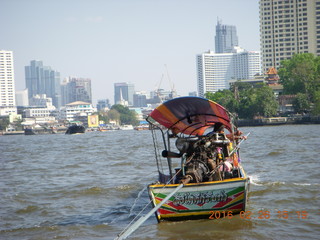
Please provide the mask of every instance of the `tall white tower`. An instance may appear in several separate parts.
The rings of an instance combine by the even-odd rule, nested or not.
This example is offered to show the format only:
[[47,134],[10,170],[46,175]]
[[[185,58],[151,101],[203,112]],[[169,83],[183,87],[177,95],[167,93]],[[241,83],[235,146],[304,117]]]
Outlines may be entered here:
[[11,113],[16,114],[17,110],[16,111],[15,92],[14,72],[13,59],[13,53],[12,51],[0,50],[0,115],[8,115]]
[[235,47],[231,53],[214,53],[213,51],[209,51],[201,54],[197,56],[198,89],[198,93],[200,97],[204,97],[205,93],[209,92],[214,93],[220,90],[229,89],[229,82],[234,80],[247,79],[253,79],[255,74],[261,74],[260,52],[256,51],[247,51],[239,47]]

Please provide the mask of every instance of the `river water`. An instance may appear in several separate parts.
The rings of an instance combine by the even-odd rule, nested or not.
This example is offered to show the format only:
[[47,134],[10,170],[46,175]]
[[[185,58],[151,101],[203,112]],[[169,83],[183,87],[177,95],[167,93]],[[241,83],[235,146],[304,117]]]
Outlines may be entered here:
[[[0,239],[10,240],[15,239],[114,239],[149,202],[146,186],[157,179],[157,173],[153,149],[151,131],[132,131],[94,132],[77,135],[66,135],[62,134],[25,136],[0,136]],[[243,216],[237,215],[229,219],[185,221],[181,222],[166,222],[158,224],[154,216],[150,217],[146,222],[131,235],[130,239],[250,239],[319,239],[320,227],[320,201],[319,197],[320,181],[320,125],[287,125],[268,127],[249,127],[240,129],[245,133],[251,132],[250,138],[241,145],[241,162],[251,179],[250,191],[247,210]],[[150,204],[143,212],[152,210]]]

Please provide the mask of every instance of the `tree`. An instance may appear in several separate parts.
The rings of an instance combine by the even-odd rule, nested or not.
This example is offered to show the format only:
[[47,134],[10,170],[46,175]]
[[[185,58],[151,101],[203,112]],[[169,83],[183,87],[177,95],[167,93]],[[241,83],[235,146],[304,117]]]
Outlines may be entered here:
[[238,114],[239,118],[247,119],[251,119],[255,117],[257,114],[256,102],[257,96],[254,89],[253,88],[249,88],[241,91],[239,91],[239,101],[240,101],[239,105]]
[[120,122],[120,114],[116,109],[112,109],[108,111],[107,115],[108,121],[113,120],[117,122]]
[[257,96],[255,104],[256,105],[257,113],[262,116],[266,117],[270,117],[276,115],[279,105],[271,88],[268,86],[264,84],[259,88],[255,88]]
[[294,110],[298,113],[305,113],[309,112],[310,108],[310,103],[306,94],[302,93],[298,93],[293,103]]
[[315,93],[320,90],[320,56],[316,57],[310,53],[304,53],[302,54],[296,54],[290,59],[281,61],[280,69],[279,69],[278,73],[281,80],[280,80],[284,87],[284,94],[293,94],[302,93],[307,95],[309,102],[314,102],[315,98]]
[[1,130],[5,131],[8,126],[9,126],[10,122],[8,117],[1,117],[0,120],[0,130]]
[[313,116],[314,115],[320,115],[320,91],[315,91],[314,94],[314,103],[312,111]]
[[293,94],[297,96],[294,102],[294,106],[297,112],[307,112],[311,110],[311,113],[315,115],[320,114],[320,99],[319,95],[320,89],[320,56],[315,57],[312,53],[304,53],[302,54],[295,54],[291,59],[282,61],[280,68],[278,72],[282,83],[284,87],[284,94]]
[[119,104],[118,104],[111,106],[111,110],[116,110],[120,115],[120,120],[121,124],[129,124],[136,125],[138,124],[137,115],[136,117],[136,112],[134,111],[129,110],[129,108]]
[[219,90],[218,92],[214,93],[207,92],[205,95],[207,99],[214,101],[228,109],[228,111],[232,112],[236,112],[238,107],[238,103],[235,98],[234,93],[229,90],[225,89],[223,90]]
[[265,117],[269,117],[273,116],[277,114],[278,107],[278,103],[271,88],[264,84],[257,84],[254,88],[251,84],[236,83],[233,87],[233,92],[229,90],[222,90],[215,93],[206,93],[206,98],[214,101],[227,108],[231,112],[237,113],[240,118],[251,119],[257,116]]

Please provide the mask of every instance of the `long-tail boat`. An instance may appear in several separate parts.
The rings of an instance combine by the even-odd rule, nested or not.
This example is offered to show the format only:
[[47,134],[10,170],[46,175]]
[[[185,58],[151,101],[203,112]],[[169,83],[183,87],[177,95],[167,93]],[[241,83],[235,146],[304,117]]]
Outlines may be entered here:
[[222,106],[210,100],[198,97],[180,97],[165,102],[152,111],[146,119],[149,123],[152,131],[153,143],[155,150],[155,157],[159,175],[158,181],[148,186],[148,191],[154,207],[157,221],[170,220],[176,221],[191,219],[233,217],[233,215],[245,211],[249,187],[249,179],[240,163],[239,145],[244,137],[235,125],[233,115]]

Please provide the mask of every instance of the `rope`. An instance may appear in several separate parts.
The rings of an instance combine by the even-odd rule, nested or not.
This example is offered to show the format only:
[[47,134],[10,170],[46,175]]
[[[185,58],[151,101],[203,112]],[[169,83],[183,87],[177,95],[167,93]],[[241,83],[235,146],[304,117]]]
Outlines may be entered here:
[[[150,200],[144,207],[133,219],[118,235],[119,236],[120,236],[126,231],[130,228],[133,223],[133,221],[134,223],[139,216],[140,218],[140,216],[145,210],[152,202],[152,200]],[[164,189],[176,176],[180,173],[181,169],[180,169],[161,189]],[[159,193],[154,196],[157,197]]]

